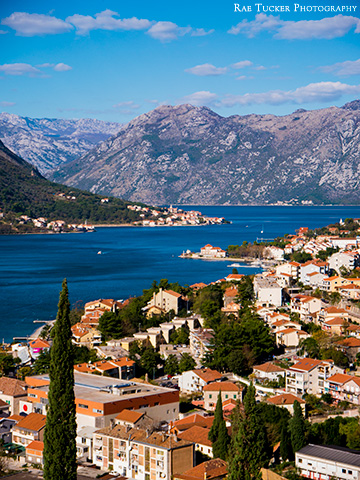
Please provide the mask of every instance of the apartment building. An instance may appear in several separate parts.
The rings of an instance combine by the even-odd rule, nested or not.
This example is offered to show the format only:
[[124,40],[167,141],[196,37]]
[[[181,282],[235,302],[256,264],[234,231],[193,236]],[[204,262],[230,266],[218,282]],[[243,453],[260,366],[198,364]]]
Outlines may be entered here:
[[135,480],[171,480],[175,473],[182,473],[194,466],[194,443],[180,439],[174,434],[169,435],[161,432],[153,432],[143,429],[135,429],[128,426],[117,425],[113,427],[108,427],[94,432],[94,441],[93,460],[96,465],[105,470],[111,469],[112,471]]
[[[140,383],[95,375],[74,372],[75,384],[74,389],[75,393],[76,411],[78,427],[85,426],[100,428],[108,426],[122,410],[127,409],[139,411],[160,422],[173,420],[178,418],[179,410],[179,390],[161,387],[146,383]],[[46,413],[46,406],[48,402],[49,378],[46,374],[26,378],[28,389],[27,401],[22,403],[22,408],[29,412]]]
[[325,393],[325,383],[326,379],[337,373],[344,373],[344,370],[334,364],[332,360],[321,361],[319,360],[308,358],[304,358],[300,360],[286,371],[286,392],[299,396],[306,394],[320,394]]
[[43,441],[44,432],[46,421],[46,416],[38,413],[31,413],[20,420],[13,428],[13,443],[20,445],[25,447],[34,441]]
[[222,374],[215,370],[208,368],[204,369],[197,369],[185,372],[183,372],[179,378],[179,382],[178,383],[181,391],[190,392],[202,392],[204,386],[210,383],[222,379]]
[[254,280],[254,290],[257,302],[257,305],[264,306],[273,306],[278,307],[282,305],[282,289],[279,285],[275,280],[271,278],[267,278],[259,276],[256,276]]

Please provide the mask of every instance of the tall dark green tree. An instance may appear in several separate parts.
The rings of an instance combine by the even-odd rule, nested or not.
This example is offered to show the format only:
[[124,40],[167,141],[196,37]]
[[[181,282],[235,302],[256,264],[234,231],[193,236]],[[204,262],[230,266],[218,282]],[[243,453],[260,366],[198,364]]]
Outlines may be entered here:
[[261,480],[261,467],[267,466],[271,454],[271,450],[267,438],[265,426],[261,418],[258,414],[255,398],[255,387],[251,384],[248,388],[244,400],[244,411],[238,413],[238,418],[235,418],[234,427],[235,432],[232,438],[231,458],[229,462],[229,480]]
[[220,458],[224,460],[228,457],[228,450],[230,443],[230,437],[227,432],[226,423],[223,417],[222,401],[221,394],[221,389],[219,393],[216,406],[213,425],[210,430],[208,435],[209,439],[212,443],[213,453],[213,458]]
[[292,445],[291,442],[291,438],[288,426],[288,422],[283,422],[281,430],[280,449],[280,455],[283,462],[287,460],[293,460],[294,456],[293,455]]
[[294,453],[301,449],[302,447],[306,445],[306,437],[305,439],[306,431],[306,425],[304,417],[302,413],[301,407],[298,401],[295,399],[293,406],[294,412],[292,417],[289,422],[289,427],[291,439],[292,448]]
[[48,407],[44,439],[44,480],[76,480],[77,475],[76,454],[76,428],[74,386],[73,351],[71,340],[70,308],[66,278],[63,282],[59,300],[57,318],[52,332],[53,342],[50,355],[50,367],[49,372],[50,382],[48,396]]

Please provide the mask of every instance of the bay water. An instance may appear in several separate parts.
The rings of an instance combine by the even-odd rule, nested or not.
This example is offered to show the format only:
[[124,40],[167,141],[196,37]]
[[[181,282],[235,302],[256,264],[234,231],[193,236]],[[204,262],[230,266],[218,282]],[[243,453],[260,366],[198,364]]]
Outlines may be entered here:
[[[67,277],[71,304],[102,298],[122,299],[141,294],[143,289],[151,286],[152,281],[166,278],[172,282],[178,281],[182,285],[204,282],[208,283],[224,277],[231,273],[230,262],[182,259],[178,256],[185,250],[199,251],[201,247],[208,243],[225,249],[229,244],[241,244],[244,240],[253,241],[259,238],[273,239],[286,233],[293,233],[301,226],[316,228],[350,217],[360,218],[360,206],[289,207],[279,206],[193,206],[181,208],[200,210],[204,215],[224,217],[233,223],[224,225],[173,227],[101,227],[95,233],[75,234],[0,236],[0,340],[12,341],[13,337],[30,335],[38,325],[34,325],[33,320],[47,320],[55,318],[62,279]],[[238,268],[240,274],[258,273],[260,269],[244,265]]]

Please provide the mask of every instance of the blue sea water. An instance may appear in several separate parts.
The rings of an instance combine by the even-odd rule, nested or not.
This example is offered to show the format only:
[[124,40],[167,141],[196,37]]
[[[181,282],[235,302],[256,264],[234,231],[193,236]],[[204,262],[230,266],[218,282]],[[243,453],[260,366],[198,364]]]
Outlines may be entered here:
[[[206,207],[183,207],[187,210],[194,209],[202,211],[206,215],[224,217],[232,222],[231,224],[199,227],[140,227],[97,228],[96,233],[48,235],[0,236],[0,340],[11,341],[13,337],[31,334],[36,326],[32,322],[37,319],[45,320],[55,318],[61,282],[65,276],[68,280],[71,303],[99,298],[110,298],[123,299],[139,294],[155,280],[166,278],[184,285],[199,282],[207,283],[222,278],[231,272],[227,262],[180,259],[179,255],[186,249],[197,251],[207,243],[224,248],[231,244],[241,244],[244,240],[253,241],[260,237],[270,239],[286,233],[292,233],[301,226],[320,227],[347,217],[360,218],[360,207],[303,207],[253,206],[239,207],[210,206]],[[244,267],[238,269],[240,273],[257,273],[259,269]]]

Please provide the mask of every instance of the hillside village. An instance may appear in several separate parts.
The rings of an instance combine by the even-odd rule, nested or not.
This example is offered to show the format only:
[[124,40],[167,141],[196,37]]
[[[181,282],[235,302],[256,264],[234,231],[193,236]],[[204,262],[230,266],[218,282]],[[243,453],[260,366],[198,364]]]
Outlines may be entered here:
[[[182,480],[224,479],[229,471],[228,458],[219,458],[217,446],[211,434],[219,398],[229,438],[236,435],[238,421],[244,414],[244,397],[254,385],[256,408],[266,427],[268,445],[271,451],[261,473],[263,479],[299,478],[295,475],[322,480],[331,478],[356,479],[360,472],[360,429],[359,422],[360,382],[360,219],[348,220],[313,232],[304,226],[295,234],[276,241],[277,245],[263,245],[262,258],[272,257],[273,264],[256,276],[244,276],[234,269],[226,278],[216,279],[210,284],[201,282],[185,287],[162,280],[143,292],[142,296],[125,300],[97,299],[72,312],[72,338],[76,361],[74,366],[77,419],[77,449],[79,465],[93,468],[99,477],[141,480],[175,479]],[[0,433],[2,442],[14,457],[18,470],[25,464],[41,470],[49,377],[48,372],[51,331],[50,323],[41,331],[40,335],[24,344],[3,345],[4,351],[0,358]],[[304,434],[299,445],[286,435],[296,420],[303,424]],[[204,257],[225,258],[230,251],[207,245],[200,250]],[[286,441],[290,442],[289,452],[284,448]]]

